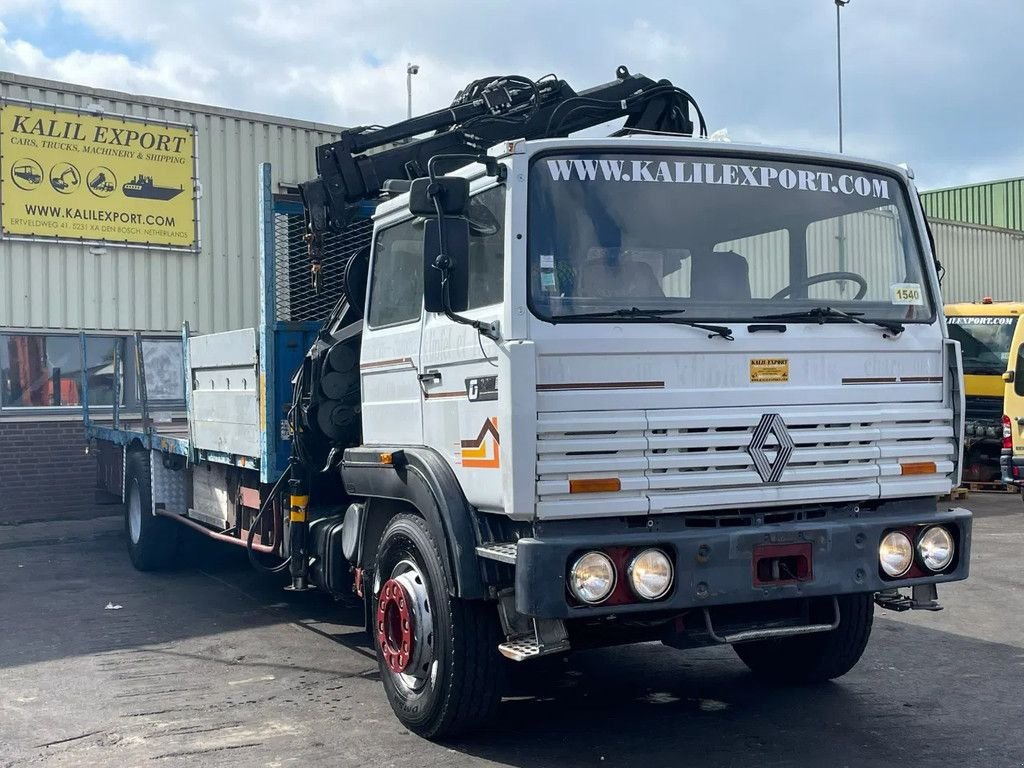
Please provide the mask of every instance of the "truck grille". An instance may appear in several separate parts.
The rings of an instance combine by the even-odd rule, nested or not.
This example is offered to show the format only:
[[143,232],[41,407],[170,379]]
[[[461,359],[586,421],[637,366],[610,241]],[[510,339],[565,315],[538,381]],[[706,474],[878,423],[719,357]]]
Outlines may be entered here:
[[[843,406],[841,412],[823,406],[766,408],[540,413],[537,450],[537,502],[539,517],[638,514],[777,505],[805,501],[854,501],[872,498],[949,492],[954,454],[953,411],[934,404],[905,404],[896,409],[877,406]],[[616,493],[570,495],[568,489],[569,478],[619,477],[622,489]],[[902,476],[901,463],[936,463],[935,473]],[[783,436],[765,428],[765,417],[777,413],[784,423]],[[770,473],[755,458],[752,443],[762,446]]]

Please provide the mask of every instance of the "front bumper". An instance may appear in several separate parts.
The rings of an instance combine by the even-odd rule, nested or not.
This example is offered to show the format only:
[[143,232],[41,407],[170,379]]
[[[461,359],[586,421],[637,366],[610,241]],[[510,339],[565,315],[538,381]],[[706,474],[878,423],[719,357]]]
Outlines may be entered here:
[[[832,509],[826,517],[779,523],[758,523],[742,527],[689,528],[683,515],[648,518],[648,527],[632,527],[621,521],[594,520],[562,521],[537,527],[534,537],[520,539],[517,549],[515,587],[517,612],[531,617],[561,619],[670,610],[866,592],[967,579],[969,571],[972,515],[968,510],[956,508],[938,512],[930,498],[887,502],[872,510],[861,510],[854,506]],[[565,586],[570,558],[586,549],[657,546],[674,553],[675,583],[668,597],[656,602],[637,602],[615,605],[579,606],[571,603]],[[944,573],[894,580],[883,578],[878,565],[878,546],[883,534],[890,529],[942,523],[954,529],[958,546],[954,568]],[[795,583],[756,585],[753,570],[754,547],[786,544],[809,544],[812,555],[812,574],[808,580]]]

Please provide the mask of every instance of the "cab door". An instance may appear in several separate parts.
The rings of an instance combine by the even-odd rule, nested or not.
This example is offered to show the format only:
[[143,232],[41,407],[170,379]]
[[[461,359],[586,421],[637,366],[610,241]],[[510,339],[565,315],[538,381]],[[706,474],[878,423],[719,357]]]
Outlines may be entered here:
[[421,339],[423,315],[423,226],[409,219],[380,229],[375,236],[370,272],[365,326],[361,346],[360,373],[362,404],[363,443],[369,445],[401,446],[423,445],[422,400],[419,380]]
[[[500,436],[502,426],[498,420],[498,400],[501,383],[497,376],[497,349],[493,341],[480,335],[474,328],[451,321],[443,313],[429,313],[424,317],[421,352],[424,442],[446,458],[453,468],[469,501],[480,509],[500,510],[502,503]],[[463,316],[487,322],[498,322],[502,312],[505,235],[505,186],[498,185],[476,193],[471,198],[469,214],[471,232],[469,273],[469,304]]]

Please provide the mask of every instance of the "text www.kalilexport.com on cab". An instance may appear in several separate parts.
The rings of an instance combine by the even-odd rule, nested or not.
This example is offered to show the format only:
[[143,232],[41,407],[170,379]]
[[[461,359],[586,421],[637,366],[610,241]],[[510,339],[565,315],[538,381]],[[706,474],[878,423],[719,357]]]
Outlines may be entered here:
[[[35,219],[41,218],[114,223],[154,226],[175,227],[175,217],[156,214],[146,214],[55,206],[33,205],[25,204],[25,211],[26,215]],[[11,224],[19,224],[18,220],[13,220]]]

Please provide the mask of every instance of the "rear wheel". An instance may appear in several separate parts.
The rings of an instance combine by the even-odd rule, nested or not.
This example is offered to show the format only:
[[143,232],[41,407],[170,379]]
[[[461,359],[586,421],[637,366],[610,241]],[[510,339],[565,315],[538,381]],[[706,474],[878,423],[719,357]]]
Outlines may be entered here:
[[450,736],[470,730],[492,715],[500,700],[502,660],[496,648],[500,640],[496,607],[490,603],[452,598],[438,546],[422,518],[408,513],[396,516],[385,529],[378,551],[374,580],[373,630],[382,682],[394,712],[406,728],[429,739]]
[[125,470],[125,498],[124,502],[125,528],[128,551],[133,564],[140,572],[167,568],[174,560],[177,551],[179,531],[176,523],[154,515],[152,511],[150,460],[148,454],[142,451],[132,451],[127,454]]
[[866,647],[872,628],[874,603],[872,594],[838,595],[840,625],[833,631],[787,638],[739,643],[733,646],[735,652],[757,677],[774,683],[793,684],[821,682],[839,677],[850,671],[860,659]]

